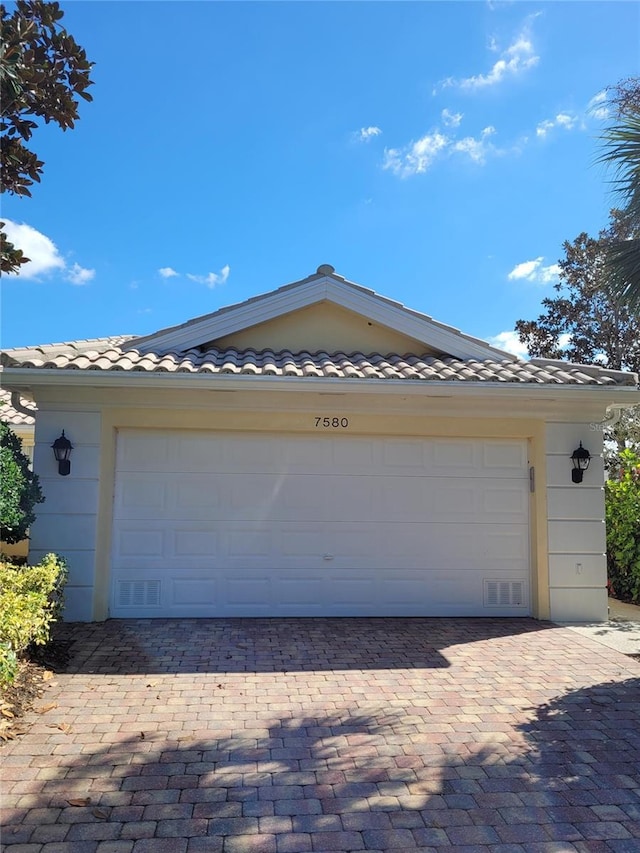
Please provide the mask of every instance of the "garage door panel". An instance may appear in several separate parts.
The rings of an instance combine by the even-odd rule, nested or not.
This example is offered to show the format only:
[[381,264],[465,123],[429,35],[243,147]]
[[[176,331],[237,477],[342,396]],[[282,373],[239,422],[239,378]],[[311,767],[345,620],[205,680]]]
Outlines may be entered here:
[[164,509],[167,503],[167,486],[164,478],[153,475],[129,474],[121,477],[117,485],[115,500],[117,506],[123,510],[120,516],[129,517],[133,513],[144,517]]
[[119,434],[114,514],[112,615],[218,616],[231,615],[524,615],[529,605],[520,603],[528,592],[529,562],[528,523],[528,477],[525,442],[323,435],[241,435],[177,432],[143,433],[132,430]]
[[164,605],[170,608],[177,606],[192,608],[201,606],[205,604],[214,607],[219,600],[218,582],[210,577],[194,577],[174,576],[167,582],[169,598]]
[[482,442],[482,470],[486,472],[499,473],[504,477],[510,470],[517,477],[521,476],[528,463],[528,455],[526,445],[518,442],[493,440]]
[[257,529],[248,526],[227,531],[226,539],[227,547],[227,553],[229,557],[262,557],[267,558],[271,555],[273,548],[272,540],[273,536],[273,531],[267,528]]
[[327,552],[334,560],[345,561],[355,559],[359,561],[360,566],[364,560],[367,565],[375,565],[378,561],[380,529],[377,525],[369,524],[358,524],[341,523],[332,525],[326,536]]
[[370,471],[376,467],[377,459],[378,443],[374,439],[366,438],[358,438],[347,441],[333,441],[333,457],[334,469],[345,474],[350,473],[359,473],[363,471]]
[[475,442],[465,442],[440,440],[433,448],[433,461],[432,470],[436,473],[445,473],[450,476],[463,475],[478,468],[478,449]]
[[163,468],[169,463],[170,453],[169,446],[170,438],[167,434],[142,432],[126,431],[126,440],[119,440],[117,446],[117,466],[119,471],[133,471],[142,472],[147,471],[154,473],[158,471],[159,467]]
[[173,554],[177,557],[181,559],[185,557],[211,557],[221,552],[219,541],[220,535],[217,531],[211,530],[176,530],[174,534],[173,545]]
[[285,442],[281,456],[279,471],[292,474],[316,474],[320,471],[333,470],[333,443],[325,437],[305,437],[301,440],[297,435],[291,440]]
[[425,467],[426,446],[423,440],[384,439],[382,446],[382,460],[385,470],[396,469],[401,469],[402,473],[406,473],[406,469],[422,472]]
[[[287,518],[291,518],[294,514],[301,520],[324,517],[327,503],[327,495],[322,483],[310,487],[309,478],[301,475],[290,475],[283,481],[281,489],[281,499],[283,507],[283,515]],[[314,478],[314,484],[316,479],[321,480],[323,478]]]
[[288,572],[280,571],[275,573],[273,587],[274,609],[282,614],[294,613],[299,609],[309,612],[321,610],[326,597],[326,579],[321,572],[295,569]]
[[457,571],[453,573],[436,572],[430,580],[429,589],[429,597],[438,602],[439,607],[449,609],[458,607],[463,608],[473,608],[477,603],[481,590],[481,583],[476,572],[463,572]]
[[280,491],[283,480],[282,475],[278,476],[261,474],[239,474],[227,476],[227,499],[221,511],[224,517],[231,518],[239,517],[248,518],[264,518],[267,513],[270,514],[280,506]]
[[169,494],[169,505],[181,515],[186,512],[187,517],[204,514],[209,518],[213,509],[218,510],[226,503],[225,483],[217,478],[201,474],[181,474],[179,478],[174,482]]
[[221,584],[221,604],[232,612],[240,607],[241,613],[250,612],[255,615],[269,612],[272,608],[272,597],[271,593],[272,579],[263,573],[253,571],[233,576],[225,576]]
[[478,490],[478,495],[482,502],[482,509],[484,514],[500,520],[505,523],[527,523],[529,511],[529,493],[523,489],[521,485],[513,484],[513,481],[506,480],[492,481],[490,485]]
[[284,525],[280,528],[278,539],[280,553],[285,557],[298,558],[302,557],[311,558],[325,552],[323,547],[326,543],[326,538],[321,525],[307,525],[302,526],[294,525]]
[[174,470],[184,473],[213,472],[219,469],[222,458],[221,450],[212,443],[208,434],[197,434],[190,436],[180,436],[174,444],[174,455],[171,463]]
[[162,557],[166,551],[164,532],[159,529],[124,529],[119,532],[116,544],[117,551],[124,560],[133,557]]

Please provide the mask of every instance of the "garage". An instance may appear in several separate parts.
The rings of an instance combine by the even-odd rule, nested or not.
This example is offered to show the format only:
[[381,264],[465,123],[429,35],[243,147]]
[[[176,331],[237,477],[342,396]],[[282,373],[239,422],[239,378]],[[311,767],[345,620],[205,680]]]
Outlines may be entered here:
[[216,432],[123,429],[118,431],[113,525],[110,615],[116,617],[314,616],[508,616],[529,614],[529,490],[527,444],[524,440],[459,439],[354,435],[347,417],[326,428],[320,422],[317,433]]

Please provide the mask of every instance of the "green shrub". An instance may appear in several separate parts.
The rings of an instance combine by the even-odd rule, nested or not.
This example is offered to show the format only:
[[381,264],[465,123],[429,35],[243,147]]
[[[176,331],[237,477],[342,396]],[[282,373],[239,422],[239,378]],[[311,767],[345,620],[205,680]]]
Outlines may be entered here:
[[9,684],[14,680],[17,673],[18,665],[17,655],[13,650],[8,642],[0,642],[0,687],[4,684]]
[[6,562],[0,563],[0,682],[10,682],[15,675],[18,656],[32,644],[43,645],[49,640],[51,624],[60,616],[63,603],[63,590],[67,577],[67,570],[64,561],[56,555],[49,554],[36,566],[17,566]]
[[640,603],[640,456],[629,449],[620,452],[620,465],[617,478],[609,480],[605,485],[607,537],[607,558],[609,585],[611,591],[616,597],[634,602]]
[[10,544],[18,543],[27,537],[27,530],[35,519],[34,506],[44,500],[37,475],[31,471],[29,459],[22,451],[22,442],[5,422],[0,422],[0,539],[4,542]]

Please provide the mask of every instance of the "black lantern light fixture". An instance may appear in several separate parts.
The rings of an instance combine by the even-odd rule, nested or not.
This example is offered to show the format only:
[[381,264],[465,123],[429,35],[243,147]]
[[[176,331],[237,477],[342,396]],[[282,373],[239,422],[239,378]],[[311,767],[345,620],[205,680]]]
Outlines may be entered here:
[[70,472],[70,455],[73,448],[72,444],[66,436],[63,429],[61,436],[57,438],[51,446],[53,450],[55,458],[58,464],[58,473],[63,476],[67,476]]
[[572,475],[572,479],[573,483],[581,483],[583,480],[583,473],[588,469],[591,457],[589,451],[583,447],[582,442],[580,442],[579,446],[580,447],[573,451],[571,458],[573,466]]

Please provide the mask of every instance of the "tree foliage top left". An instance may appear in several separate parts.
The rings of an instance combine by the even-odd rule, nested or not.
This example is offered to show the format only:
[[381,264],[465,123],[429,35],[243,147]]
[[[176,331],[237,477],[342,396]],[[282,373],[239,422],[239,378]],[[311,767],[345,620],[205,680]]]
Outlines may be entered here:
[[[87,90],[92,84],[90,73],[94,63],[89,61],[84,50],[60,23],[63,14],[58,3],[39,0],[17,0],[10,14],[4,4],[0,4],[0,192],[30,197],[32,183],[40,181],[44,163],[27,144],[40,121],[57,124],[62,130],[72,128],[79,117],[79,100],[92,101],[92,96]],[[21,249],[10,243],[0,222],[0,268],[3,273],[16,273],[27,260]]]
[[90,74],[93,63],[88,60],[85,51],[61,25],[63,13],[58,3],[38,0],[18,0],[10,15],[4,4],[0,5],[0,23],[2,34],[0,53],[0,124],[2,152],[1,190],[20,195],[30,195],[29,186],[40,179],[43,163],[26,145],[38,123],[34,119],[55,123],[63,130],[73,128],[78,116],[79,98],[89,102],[92,98],[87,90],[92,83]]

